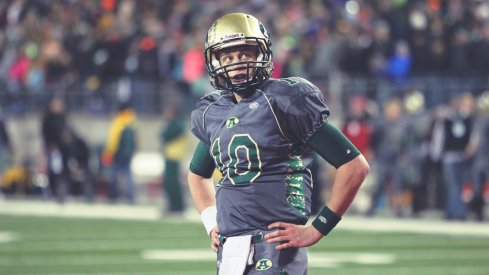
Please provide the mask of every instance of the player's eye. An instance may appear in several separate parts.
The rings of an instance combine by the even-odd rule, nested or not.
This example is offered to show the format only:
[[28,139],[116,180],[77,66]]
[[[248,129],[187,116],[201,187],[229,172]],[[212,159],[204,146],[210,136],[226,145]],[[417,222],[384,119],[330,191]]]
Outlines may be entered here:
[[220,62],[223,64],[230,64],[232,61],[231,57],[228,55],[222,55],[220,58]]
[[243,52],[240,57],[240,60],[243,61],[248,61],[253,59],[253,54],[252,56],[251,52]]

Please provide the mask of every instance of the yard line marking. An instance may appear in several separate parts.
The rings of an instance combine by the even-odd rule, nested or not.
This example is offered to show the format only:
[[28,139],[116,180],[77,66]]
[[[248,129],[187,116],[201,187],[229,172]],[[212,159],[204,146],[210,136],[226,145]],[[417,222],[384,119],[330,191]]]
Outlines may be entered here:
[[216,254],[209,249],[194,249],[174,250],[170,250],[156,249],[154,250],[147,250],[143,251],[142,256],[143,259],[152,260],[160,260],[181,261],[209,261],[216,260]]
[[424,234],[447,235],[461,235],[474,236],[489,237],[489,224],[465,221],[463,222],[448,222],[443,220],[429,221],[425,220],[407,219],[381,218],[368,218],[356,216],[343,219],[342,222],[336,227],[339,229],[355,230],[377,232],[392,232],[413,233]]
[[15,241],[19,239],[19,235],[11,232],[4,231],[0,231],[0,243],[5,243]]
[[[478,275],[487,274],[486,267],[482,266],[476,266],[468,264],[466,265],[454,267],[450,266],[451,267],[435,265],[431,266],[409,266],[409,267],[393,265],[391,266],[374,267],[370,267],[362,268],[363,274],[388,275],[396,274],[397,275],[408,275],[419,274],[440,275],[452,274],[463,275]],[[353,273],[358,272],[358,267],[348,267],[343,269],[342,269],[340,274],[349,274]]]
[[[351,263],[363,265],[385,265],[392,264],[396,261],[396,257],[392,254],[380,253],[370,253],[336,252],[332,253],[326,252],[309,252],[308,255],[309,258],[308,263],[310,267],[323,268],[337,268],[346,263]],[[146,250],[142,252],[142,258],[147,260],[168,261],[216,261],[216,254],[207,249],[190,249],[186,250],[178,249],[163,250],[158,249],[156,250]]]
[[109,256],[87,255],[59,255],[55,256],[9,256],[0,258],[0,267],[6,267],[19,266],[19,261],[23,267],[60,266],[78,266],[83,265],[88,266],[103,265],[101,266],[114,265],[135,265],[140,264],[140,260],[136,257],[128,256],[123,257],[119,256]]

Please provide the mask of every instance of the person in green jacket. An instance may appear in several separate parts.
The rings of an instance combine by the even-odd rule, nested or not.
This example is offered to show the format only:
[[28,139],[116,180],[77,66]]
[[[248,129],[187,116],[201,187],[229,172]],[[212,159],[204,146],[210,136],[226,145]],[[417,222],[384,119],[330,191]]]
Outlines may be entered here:
[[165,116],[167,123],[163,128],[160,135],[161,142],[163,146],[163,152],[165,160],[165,167],[162,182],[164,193],[167,199],[167,213],[172,214],[182,214],[185,210],[185,200],[180,178],[180,163],[187,154],[188,141],[187,136],[187,128],[185,116],[180,113],[174,106],[167,106],[164,117]]

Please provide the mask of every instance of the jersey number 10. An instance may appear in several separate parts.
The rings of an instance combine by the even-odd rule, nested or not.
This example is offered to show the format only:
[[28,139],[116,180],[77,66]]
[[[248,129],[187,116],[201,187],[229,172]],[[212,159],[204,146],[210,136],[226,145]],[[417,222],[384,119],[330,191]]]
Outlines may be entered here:
[[[222,153],[220,141],[219,137],[212,143],[212,154],[218,168],[224,177],[228,177],[232,184],[237,184],[252,183],[261,173],[261,161],[259,149],[257,144],[249,134],[235,134],[231,139],[228,145],[228,159],[227,163],[223,163],[222,158]],[[245,150],[246,159],[240,159],[238,154],[239,150]],[[246,165],[244,165],[238,169],[238,164],[244,161]],[[245,169],[241,168],[245,166]]]

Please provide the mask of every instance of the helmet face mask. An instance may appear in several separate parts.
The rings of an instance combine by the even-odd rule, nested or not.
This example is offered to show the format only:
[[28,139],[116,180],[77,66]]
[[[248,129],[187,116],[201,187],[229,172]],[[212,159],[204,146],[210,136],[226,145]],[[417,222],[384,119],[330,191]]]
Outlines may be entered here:
[[[215,21],[208,32],[206,42],[205,56],[207,68],[211,85],[217,89],[232,91],[238,93],[245,93],[269,78],[273,70],[271,43],[267,33],[262,24],[253,16],[241,13],[232,13],[224,16]],[[227,51],[239,48],[245,48],[252,47],[256,50],[256,60],[250,60],[229,64],[222,64],[219,60],[220,53],[225,50]],[[230,77],[230,73],[234,74],[235,71],[244,71],[246,75],[241,82],[234,80]]]

